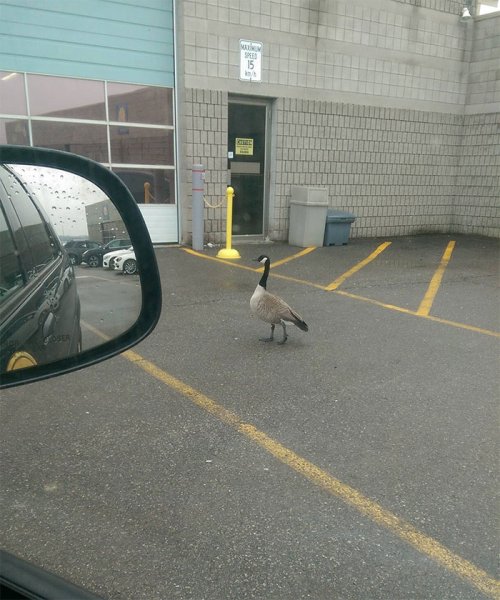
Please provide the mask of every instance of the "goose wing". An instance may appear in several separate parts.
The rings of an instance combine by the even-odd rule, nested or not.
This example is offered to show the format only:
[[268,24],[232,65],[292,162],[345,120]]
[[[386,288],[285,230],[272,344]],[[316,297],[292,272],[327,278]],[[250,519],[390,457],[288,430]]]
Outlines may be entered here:
[[258,316],[268,322],[277,324],[282,321],[291,322],[304,331],[308,331],[308,327],[300,315],[295,311],[283,300],[278,296],[266,292],[260,299],[258,309]]

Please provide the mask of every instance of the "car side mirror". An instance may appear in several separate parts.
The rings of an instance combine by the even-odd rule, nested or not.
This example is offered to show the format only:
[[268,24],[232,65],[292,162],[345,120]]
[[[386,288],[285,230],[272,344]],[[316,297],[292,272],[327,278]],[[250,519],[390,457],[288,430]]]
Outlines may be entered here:
[[[133,197],[119,178],[99,163],[66,152],[28,147],[0,145],[0,387],[10,387],[73,371],[109,358],[131,347],[147,336],[155,326],[161,313],[161,284],[154,250],[142,215]],[[82,256],[89,245],[86,241],[96,242],[102,246],[112,239],[120,239],[132,245],[119,250],[109,267],[96,269],[85,263]]]

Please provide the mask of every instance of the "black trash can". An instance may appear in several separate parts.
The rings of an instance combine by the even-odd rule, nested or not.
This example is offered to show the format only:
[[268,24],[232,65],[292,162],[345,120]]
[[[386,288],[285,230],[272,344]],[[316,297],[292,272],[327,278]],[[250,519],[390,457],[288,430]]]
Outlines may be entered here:
[[351,223],[355,221],[355,215],[351,213],[334,209],[329,209],[327,212],[326,225],[325,224],[324,246],[337,245],[346,245],[348,242],[350,231]]

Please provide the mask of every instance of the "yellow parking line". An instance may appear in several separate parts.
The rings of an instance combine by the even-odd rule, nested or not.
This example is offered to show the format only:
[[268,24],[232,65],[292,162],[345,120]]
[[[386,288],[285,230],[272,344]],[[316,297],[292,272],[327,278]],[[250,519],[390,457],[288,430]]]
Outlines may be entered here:
[[386,309],[425,319],[446,325],[494,337],[500,338],[500,332],[458,322],[437,317],[430,315],[419,314],[418,312],[402,307],[386,303],[370,298],[347,292],[340,290],[334,290],[336,294],[360,301],[375,305],[380,307]]
[[193,255],[197,257],[202,258],[220,263],[226,264],[234,267],[255,272],[256,270],[255,268],[228,261],[228,260],[221,259],[208,255],[203,254],[189,248],[181,248],[187,253]]
[[431,537],[422,533],[410,524],[384,508],[357,490],[342,482],[286,447],[252,425],[243,421],[237,414],[227,409],[199,391],[163,370],[137,353],[129,350],[122,355],[128,360],[175,391],[186,397],[199,407],[211,414],[249,439],[283,463],[331,495],[335,495],[374,522],[390,531],[424,555],[431,558],[450,571],[493,598],[497,598],[500,591],[500,583],[483,570],[449,550]]
[[[183,248],[184,251],[188,253],[197,257],[214,261],[219,263],[223,263],[236,268],[247,270],[254,272],[254,273],[259,271],[262,269],[260,267],[256,269],[251,267],[236,263],[228,261],[200,253],[189,248]],[[323,285],[317,284],[313,282],[305,280],[282,275],[271,272],[269,276],[306,285],[319,289],[324,290],[325,288]]]
[[108,341],[112,339],[111,337],[105,334],[98,329],[88,323],[82,319],[81,318],[80,322],[85,328],[96,335],[102,339],[106,341]]
[[332,291],[337,289],[344,281],[363,268],[372,261],[392,243],[390,242],[384,242],[373,252],[367,257],[363,260],[358,263],[342,275],[337,278],[333,282],[326,286],[326,291]]
[[456,241],[450,241],[443,255],[438,268],[434,274],[424,297],[418,308],[417,313],[418,315],[425,316],[429,315],[431,308],[440,286],[446,268],[451,258],[452,253],[455,246]]
[[[263,271],[264,267],[251,267],[232,262],[198,252],[189,248],[181,248],[186,252],[195,256],[202,258],[219,262],[240,268],[257,272]],[[310,253],[316,249],[316,247],[308,247],[297,253],[284,258],[275,262],[271,263],[271,268],[279,266],[293,260]]]
[[[313,251],[318,247],[312,246],[313,247],[308,247],[297,253],[271,263],[271,269],[287,263],[291,261],[306,255]],[[264,267],[259,267],[255,270],[261,272],[264,270]]]
[[[382,308],[422,318],[450,326],[486,335],[500,338],[500,332],[437,317],[429,315],[421,314],[413,310],[386,303],[370,298],[336,289],[330,290],[330,286],[324,286],[310,281],[270,272],[270,276],[272,277],[305,285],[318,289],[332,291],[336,294],[344,296],[349,298],[378,306]],[[227,261],[199,253],[188,248],[183,248],[184,251],[195,256],[223,263],[230,266],[255,272],[253,268],[236,263]]]
[[270,275],[272,277],[305,285],[319,289],[324,291],[325,287],[323,285],[314,283],[310,281],[283,275],[271,272]]

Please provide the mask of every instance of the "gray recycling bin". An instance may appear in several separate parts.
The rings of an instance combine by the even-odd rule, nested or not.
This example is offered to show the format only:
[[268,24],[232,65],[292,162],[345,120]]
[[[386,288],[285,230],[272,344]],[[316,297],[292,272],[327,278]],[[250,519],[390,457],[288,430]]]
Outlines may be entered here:
[[295,186],[291,190],[290,215],[289,238],[289,244],[300,247],[319,246],[323,246],[325,223],[328,207],[328,191],[326,188],[304,187]]
[[334,209],[328,209],[327,214],[324,235],[324,246],[337,245],[346,245],[348,242],[351,224],[356,218],[354,214],[347,212]]

